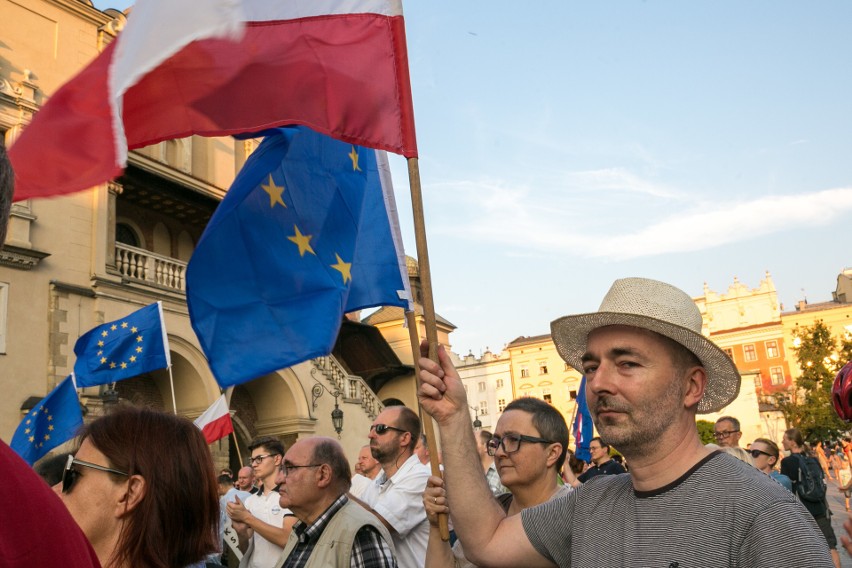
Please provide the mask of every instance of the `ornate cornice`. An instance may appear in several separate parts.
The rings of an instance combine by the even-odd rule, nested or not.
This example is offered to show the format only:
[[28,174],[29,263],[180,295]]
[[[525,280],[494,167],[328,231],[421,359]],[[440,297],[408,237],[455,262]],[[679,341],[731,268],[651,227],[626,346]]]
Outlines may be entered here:
[[14,246],[7,244],[0,249],[0,265],[23,270],[30,270],[38,265],[39,261],[51,255],[41,251]]

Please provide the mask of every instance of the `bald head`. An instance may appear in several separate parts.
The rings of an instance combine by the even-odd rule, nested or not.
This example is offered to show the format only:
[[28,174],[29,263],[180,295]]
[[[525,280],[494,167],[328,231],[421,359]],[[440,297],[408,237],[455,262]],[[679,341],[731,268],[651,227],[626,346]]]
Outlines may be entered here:
[[245,491],[249,491],[252,489],[254,478],[254,472],[252,468],[248,466],[242,468],[238,471],[238,475],[236,484],[238,489]]

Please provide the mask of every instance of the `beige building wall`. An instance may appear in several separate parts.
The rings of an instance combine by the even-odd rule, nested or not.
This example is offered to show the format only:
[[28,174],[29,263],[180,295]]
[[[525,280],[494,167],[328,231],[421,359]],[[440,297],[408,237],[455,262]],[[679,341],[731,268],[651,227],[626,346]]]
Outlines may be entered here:
[[512,392],[511,363],[508,352],[493,353],[489,349],[478,358],[471,353],[461,358],[453,354],[454,363],[466,390],[472,420],[479,419],[482,423],[482,428],[493,433],[497,423],[506,405],[513,400]]

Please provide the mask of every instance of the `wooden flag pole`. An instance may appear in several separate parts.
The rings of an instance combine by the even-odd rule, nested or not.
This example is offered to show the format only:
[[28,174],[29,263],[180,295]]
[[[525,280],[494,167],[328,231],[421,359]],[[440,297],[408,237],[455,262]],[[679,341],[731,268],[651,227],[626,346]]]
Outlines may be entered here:
[[[407,158],[414,228],[419,273],[422,290],[422,301],[425,323],[426,336],[429,347],[428,355],[431,360],[437,362],[438,358],[437,352],[438,344],[436,320],[432,290],[431,277],[425,226],[425,220],[418,158]],[[438,461],[437,441],[435,437],[431,416],[423,421],[430,453],[430,463],[433,475],[441,476]],[[418,372],[416,362],[420,356],[419,341],[414,314],[409,317],[409,325],[416,372]],[[449,541],[448,518],[443,514],[438,517],[441,536],[444,541]]]
[[[438,461],[438,446],[431,416],[423,412],[421,407],[419,412],[429,451],[430,459],[431,472],[433,476],[442,477]],[[413,310],[405,313],[409,329],[410,341],[414,355],[415,379],[415,387],[419,371],[419,367],[418,362],[420,342],[416,319],[416,314]],[[438,517],[440,535],[443,541],[449,541],[448,515],[442,512]]]

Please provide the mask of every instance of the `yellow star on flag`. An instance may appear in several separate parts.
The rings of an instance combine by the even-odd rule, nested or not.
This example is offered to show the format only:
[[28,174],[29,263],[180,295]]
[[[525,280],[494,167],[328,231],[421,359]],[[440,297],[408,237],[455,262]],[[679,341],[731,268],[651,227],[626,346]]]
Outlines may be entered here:
[[310,244],[311,235],[303,235],[297,226],[294,224],[295,235],[287,238],[298,246],[300,257],[304,257],[305,251],[315,255],[316,254]]
[[52,416],[50,415],[48,415],[47,418],[48,421],[52,421]]
[[121,327],[125,329],[129,326],[128,325],[126,322],[122,322]]
[[26,434],[28,434],[32,431],[31,430],[30,428],[26,428],[25,431]]
[[52,424],[48,425],[48,431],[52,431],[54,430],[54,426]]
[[115,362],[111,362],[110,364],[110,368],[112,369],[116,368],[116,364]]
[[107,362],[107,359],[104,357],[103,356],[100,360],[101,364],[103,364]]
[[122,362],[120,366],[121,366],[122,369],[126,369],[127,368],[127,364],[126,362]]
[[34,442],[34,436],[29,436],[28,440],[29,440],[30,443]]
[[136,352],[138,353],[142,353],[143,349],[141,346],[140,346],[136,348]]
[[45,434],[44,436],[44,440],[48,440],[50,439],[50,435],[49,434]]
[[347,263],[343,261],[339,255],[335,253],[337,263],[330,266],[337,270],[341,273],[343,280],[344,285],[351,280],[351,263]]
[[142,342],[143,340],[143,336],[139,335],[141,336],[137,336],[137,342]]
[[103,347],[104,346],[104,342],[101,340],[102,341],[98,341],[98,343],[97,343],[99,347]]
[[137,334],[138,329],[137,327],[131,327],[131,332],[135,334],[136,332]]
[[104,330],[101,335],[104,337],[108,336],[108,331]]
[[282,195],[285,189],[283,186],[277,186],[274,181],[271,174],[269,174],[269,184],[261,184],[261,188],[269,194],[270,200],[270,206],[272,209],[277,202],[279,204],[286,209],[286,204],[283,202]]
[[132,356],[128,359],[132,362],[135,362],[136,360],[136,356]]
[[117,330],[117,326],[114,324],[113,324],[110,329],[113,331]]
[[358,162],[359,156],[355,147],[356,146],[352,146],[352,150],[348,155],[352,162],[353,167],[353,171],[361,171],[360,166],[359,168]]

